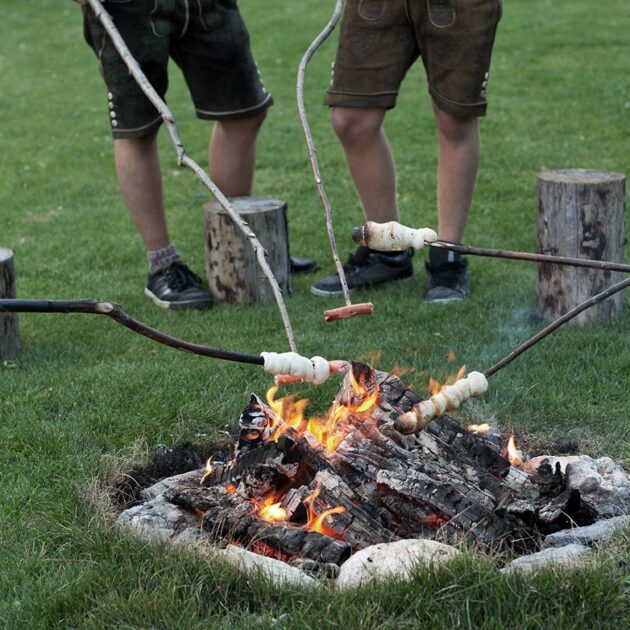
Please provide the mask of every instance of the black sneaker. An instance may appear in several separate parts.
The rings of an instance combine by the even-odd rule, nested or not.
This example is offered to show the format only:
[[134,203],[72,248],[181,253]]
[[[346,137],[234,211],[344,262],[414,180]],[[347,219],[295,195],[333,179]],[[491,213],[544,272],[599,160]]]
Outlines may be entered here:
[[149,275],[145,293],[154,303],[163,308],[177,309],[192,308],[205,308],[211,306],[213,302],[213,297],[203,286],[202,280],[195,274],[181,261],[176,261],[166,268]]
[[[409,278],[413,276],[412,260],[414,251],[410,248],[402,252],[381,252],[361,246],[351,255],[343,266],[349,291],[395,280]],[[311,293],[318,296],[342,295],[342,289],[338,274],[333,274],[311,285]]]
[[469,277],[467,260],[455,252],[434,247],[429,249],[429,259],[425,264],[429,282],[425,297],[427,301],[443,303],[462,300],[469,294]]
[[289,256],[290,264],[290,272],[293,274],[307,274],[315,272],[319,269],[319,263],[312,259],[296,257],[297,256]]

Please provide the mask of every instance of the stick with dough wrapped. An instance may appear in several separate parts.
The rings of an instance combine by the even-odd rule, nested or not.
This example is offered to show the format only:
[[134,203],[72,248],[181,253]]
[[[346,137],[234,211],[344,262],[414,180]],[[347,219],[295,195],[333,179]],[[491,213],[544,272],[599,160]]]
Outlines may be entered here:
[[421,401],[410,410],[397,418],[394,427],[403,434],[417,433],[421,431],[436,418],[444,413],[458,408],[464,402],[472,397],[477,397],[486,392],[488,388],[487,377],[481,372],[471,372],[465,378],[461,378],[451,385],[446,385],[436,394],[429,399]]
[[370,221],[353,229],[352,237],[355,243],[373,249],[385,251],[402,251],[410,247],[420,249],[426,245],[437,240],[437,233],[431,228],[421,228],[415,229],[407,227],[395,221],[380,223]]
[[280,353],[268,352],[261,352],[264,362],[264,369],[275,376],[275,385],[301,381],[319,385],[326,381],[332,373],[345,373],[351,365],[347,362],[339,360],[330,362],[321,356],[314,356],[309,359],[293,352]]

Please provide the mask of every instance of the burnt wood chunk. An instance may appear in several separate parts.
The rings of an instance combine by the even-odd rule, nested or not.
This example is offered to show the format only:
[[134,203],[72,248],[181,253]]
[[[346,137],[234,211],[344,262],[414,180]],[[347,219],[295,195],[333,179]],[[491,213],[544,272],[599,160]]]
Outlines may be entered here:
[[[567,490],[563,472],[544,463],[531,476],[513,467],[501,453],[500,441],[470,432],[453,419],[443,414],[418,435],[402,435],[393,428],[394,418],[420,399],[396,377],[354,363],[351,375],[346,375],[333,406],[338,410],[342,404],[347,407],[334,431],[342,440],[330,451],[309,433],[291,428],[254,394],[239,420],[240,433],[234,459],[205,474],[201,484],[170,490],[164,498],[198,515],[203,532],[214,541],[239,543],[289,561],[308,560],[315,567],[343,563],[352,552],[371,545],[406,538],[429,538],[452,542],[470,540],[495,546],[522,549],[571,520],[585,525],[595,520],[576,491]],[[372,410],[360,410],[361,397],[378,392]],[[261,507],[275,506],[279,512],[273,523]]]

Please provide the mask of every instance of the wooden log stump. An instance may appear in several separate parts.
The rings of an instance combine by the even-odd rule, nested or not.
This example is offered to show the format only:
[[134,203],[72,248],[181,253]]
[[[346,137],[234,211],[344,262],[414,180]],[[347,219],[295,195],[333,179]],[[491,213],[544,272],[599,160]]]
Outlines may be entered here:
[[[18,324],[17,314],[10,313],[0,314],[0,359],[12,359],[18,354],[20,347],[19,343]],[[12,299],[16,298],[15,281],[13,259],[13,251],[0,247],[0,298],[7,299]]]
[[[215,201],[204,205],[205,228],[206,274],[210,291],[219,300],[231,303],[271,303],[275,299],[271,288],[258,263],[254,250],[219,203]],[[238,197],[230,200],[233,206],[246,221],[266,251],[268,263],[283,293],[291,294],[288,242],[287,205],[284,201],[249,197]]]
[[[538,175],[538,211],[537,232],[539,253],[558,256],[623,262],[625,231],[624,215],[625,207],[625,176],[620,173],[592,170],[569,169],[543,172]],[[575,306],[622,279],[622,273],[542,263],[538,267],[537,314],[548,322],[562,315]],[[613,322],[621,316],[623,297],[620,292],[581,313],[569,323],[581,325],[596,322]]]

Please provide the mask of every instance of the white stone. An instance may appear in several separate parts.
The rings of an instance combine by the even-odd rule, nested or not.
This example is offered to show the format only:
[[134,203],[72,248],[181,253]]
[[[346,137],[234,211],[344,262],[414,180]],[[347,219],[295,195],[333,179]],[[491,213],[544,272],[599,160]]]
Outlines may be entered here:
[[388,543],[384,543],[370,546],[356,553],[342,565],[337,581],[337,586],[341,589],[352,588],[373,580],[383,581],[389,579],[410,579],[415,569],[420,565],[445,563],[461,553],[453,547],[435,541],[422,539],[409,539]]
[[579,527],[563,530],[546,536],[544,540],[544,547],[559,547],[574,543],[578,544],[587,545],[597,542],[603,542],[608,540],[618,531],[626,527],[630,527],[630,516],[619,516],[605,520],[599,521],[589,526]]
[[304,572],[281,561],[254,553],[234,545],[229,545],[224,549],[216,552],[215,556],[240,570],[251,572],[257,572],[275,584],[282,585],[291,584],[299,586],[318,586],[318,581],[308,576]]
[[514,560],[501,570],[502,573],[507,573],[513,571],[530,572],[538,569],[542,567],[557,566],[579,566],[592,552],[590,548],[579,544],[571,544],[557,548],[549,548],[536,553],[520,557]]

